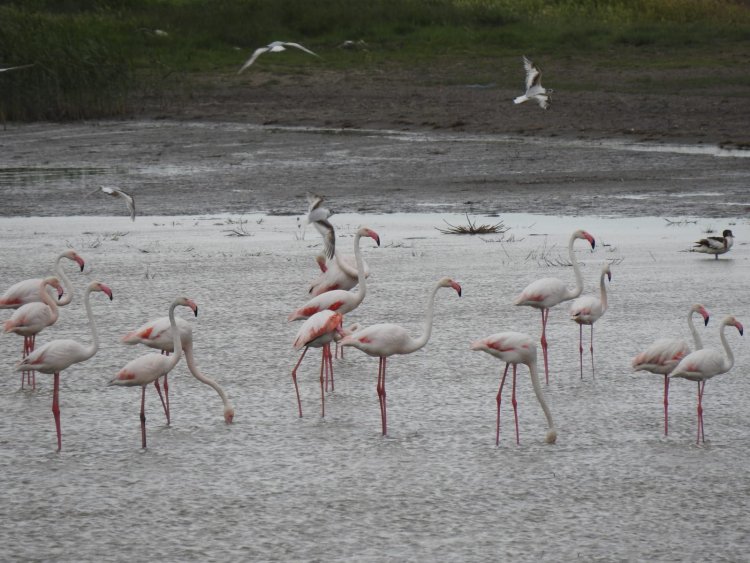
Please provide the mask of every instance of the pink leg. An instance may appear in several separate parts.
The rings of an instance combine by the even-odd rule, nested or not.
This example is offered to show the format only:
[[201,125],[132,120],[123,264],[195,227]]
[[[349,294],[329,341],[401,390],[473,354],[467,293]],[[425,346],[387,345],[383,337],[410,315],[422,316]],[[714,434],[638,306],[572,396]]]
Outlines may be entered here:
[[328,368],[326,354],[326,349],[328,345],[324,345],[322,349],[320,376],[321,405],[321,417],[325,417],[325,391],[324,387],[327,387],[328,377]]
[[542,331],[541,342],[543,353],[544,364],[545,370],[545,381],[547,385],[549,382],[548,355],[548,351],[546,335],[546,327],[549,311],[549,309],[542,309]]
[[306,347],[300,357],[297,363],[292,371],[292,377],[294,385],[298,403],[299,416],[301,419],[302,415],[301,402],[298,388],[296,372],[300,365],[309,347]]
[[170,423],[169,412],[168,407],[164,399],[158,379],[154,381],[154,385],[159,395],[167,421],[167,425],[171,424]]
[[669,379],[666,374],[664,377],[664,398],[663,402],[664,406],[664,435],[667,436],[668,434],[668,407]]
[[703,423],[703,412],[702,401],[705,384],[705,381],[697,381],[698,389],[698,405],[697,409],[698,415],[698,434],[696,443],[705,442],[704,428]]
[[580,377],[582,380],[583,376],[582,357],[583,348],[582,343],[582,327],[583,325],[579,323],[579,351],[580,373]]
[[518,415],[517,411],[516,388],[516,376],[517,364],[513,364],[513,377],[512,400],[512,404],[514,412],[516,435],[517,446],[520,444],[519,432]]
[[164,374],[164,392],[165,396],[166,408],[167,424],[170,425],[170,414],[169,395],[168,374]]
[[501,400],[503,387],[507,374],[509,366],[507,362],[501,379],[498,393],[496,397],[497,408],[496,431],[496,446],[499,446],[500,424]]
[[383,357],[383,366],[381,384],[382,399],[383,409],[383,422],[382,426],[383,436],[387,436],[387,405],[386,382],[386,375],[387,357]]
[[[35,370],[31,370],[30,375],[32,386],[32,390],[36,390],[35,375]],[[31,338],[31,343],[29,353],[33,352],[35,348],[35,341],[36,335],[32,335]]]
[[382,435],[385,436],[387,432],[387,421],[386,400],[385,381],[386,359],[385,357],[379,357],[379,364],[378,381],[376,389],[378,394],[381,413]]
[[330,343],[326,347],[326,356],[327,360],[328,370],[330,374],[331,388],[331,392],[335,391],[335,386],[334,381],[332,355],[330,349]]
[[57,442],[58,446],[57,451],[61,451],[61,430],[60,419],[59,396],[59,384],[60,376],[59,372],[55,372],[54,377],[54,387],[53,394],[52,411],[54,416],[57,436]]
[[140,416],[141,427],[142,439],[142,448],[145,450],[147,446],[146,441],[146,428],[145,405],[145,401],[146,385],[142,385],[142,396]]
[[[28,356],[29,352],[29,344],[28,337],[24,336],[24,340],[22,354],[22,359],[24,359]],[[24,385],[27,377],[28,377],[28,371],[21,371],[21,389],[24,389]]]
[[592,371],[592,377],[595,377],[594,358],[594,349],[593,345],[594,337],[594,326],[595,325],[591,324],[590,346],[591,361]]

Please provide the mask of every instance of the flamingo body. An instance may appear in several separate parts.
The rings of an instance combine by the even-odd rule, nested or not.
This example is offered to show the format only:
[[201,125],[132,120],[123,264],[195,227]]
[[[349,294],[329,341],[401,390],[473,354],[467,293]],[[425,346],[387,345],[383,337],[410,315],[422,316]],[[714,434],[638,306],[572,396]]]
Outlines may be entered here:
[[[326,292],[338,289],[345,290],[350,290],[357,286],[358,282],[358,277],[356,266],[351,263],[352,258],[348,256],[342,256],[340,252],[336,251],[333,260],[326,262],[323,256],[324,264],[321,268],[322,272],[316,279],[311,282],[309,292],[312,296],[317,296]],[[369,265],[363,260],[364,277],[368,278],[370,274]]]

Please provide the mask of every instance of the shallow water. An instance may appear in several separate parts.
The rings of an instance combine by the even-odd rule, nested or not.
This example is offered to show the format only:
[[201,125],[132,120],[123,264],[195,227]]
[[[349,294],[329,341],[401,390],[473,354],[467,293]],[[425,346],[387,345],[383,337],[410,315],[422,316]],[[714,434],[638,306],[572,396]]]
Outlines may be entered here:
[[[462,298],[447,288],[438,293],[433,337],[422,351],[390,360],[387,380],[389,436],[382,439],[375,389],[377,361],[353,349],[335,363],[336,390],[326,396],[326,420],[319,418],[319,351],[311,349],[298,373],[305,417],[298,418],[290,372],[298,356],[290,346],[299,325],[285,322],[286,314],[305,299],[306,284],[318,274],[312,258],[321,246],[311,228],[303,241],[294,216],[245,215],[247,237],[226,236],[237,216],[214,214],[172,217],[80,217],[0,219],[0,286],[50,272],[55,255],[70,244],[87,260],[83,275],[66,267],[77,288],[74,301],[37,341],[66,337],[89,341],[81,297],[86,282],[97,278],[113,287],[114,302],[94,293],[92,304],[103,342],[96,357],[63,373],[61,393],[63,452],[56,454],[50,376],[38,375],[38,391],[19,391],[19,378],[11,369],[22,343],[14,334],[0,337],[1,476],[0,537],[5,560],[366,560],[591,560],[744,560],[750,535],[750,484],[748,480],[747,347],[735,330],[726,332],[737,359],[734,370],[706,384],[704,445],[695,446],[695,384],[678,380],[672,385],[669,438],[662,435],[661,378],[631,373],[629,359],[658,336],[689,336],[684,317],[691,302],[702,301],[714,316],[702,333],[706,347],[718,347],[717,323],[729,312],[750,325],[750,304],[744,293],[749,268],[745,248],[747,220],[713,219],[670,226],[661,218],[600,218],[503,214],[506,236],[461,237],[441,234],[434,228],[463,222],[461,214],[343,214],[335,216],[340,248],[348,251],[356,225],[367,224],[381,235],[382,247],[363,239],[361,251],[371,270],[367,298],[349,322],[398,322],[418,334],[427,291],[440,276],[452,275],[464,286]],[[539,313],[510,303],[519,290],[535,278],[552,275],[573,282],[572,268],[548,265],[565,261],[567,238],[575,228],[587,228],[598,240],[594,253],[577,243],[587,293],[595,290],[602,262],[613,261],[609,310],[595,327],[595,378],[584,355],[584,378],[579,377],[577,327],[566,318],[567,306],[553,309],[549,323],[551,382],[544,390],[559,433],[557,445],[544,444],[545,422],[523,367],[518,386],[521,446],[514,445],[510,394],[505,394],[500,448],[494,445],[495,397],[502,365],[489,355],[468,351],[471,340],[505,329],[539,335]],[[233,426],[224,425],[218,395],[194,380],[182,361],[170,377],[172,425],[167,428],[155,391],[147,392],[148,450],[140,450],[139,389],[106,387],[116,370],[145,350],[120,345],[119,337],[151,318],[164,315],[171,300],[180,293],[196,299],[201,314],[193,321],[196,362],[225,388],[238,411]],[[740,243],[720,260],[682,251],[709,226],[720,228],[729,223]]]

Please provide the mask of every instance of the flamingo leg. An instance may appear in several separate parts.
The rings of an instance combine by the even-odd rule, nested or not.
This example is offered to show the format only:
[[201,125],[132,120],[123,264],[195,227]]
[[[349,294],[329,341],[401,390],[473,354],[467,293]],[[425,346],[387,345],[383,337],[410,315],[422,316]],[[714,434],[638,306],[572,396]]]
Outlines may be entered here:
[[326,355],[329,373],[330,373],[331,392],[335,391],[335,388],[333,370],[332,355],[330,349],[330,343],[326,345]]
[[382,435],[386,437],[387,431],[387,419],[386,398],[385,381],[386,363],[387,357],[380,357],[379,362],[378,382],[376,387],[379,399],[381,413]]
[[[29,352],[29,346],[28,337],[24,336],[24,341],[22,353],[22,359],[24,359],[28,356]],[[24,387],[25,381],[28,376],[28,371],[21,371],[21,388],[23,391]]]
[[146,449],[147,446],[146,441],[146,428],[145,405],[145,401],[146,385],[142,385],[142,397],[140,414],[140,418],[142,439],[142,448]]
[[506,362],[505,368],[500,382],[499,389],[498,393],[496,397],[497,408],[496,429],[496,446],[499,446],[500,424],[500,415],[501,409],[502,391],[509,367],[509,363]]
[[664,378],[664,398],[663,402],[664,406],[664,435],[667,436],[668,434],[668,408],[669,378],[665,373]]
[[54,372],[54,387],[53,394],[52,411],[54,416],[57,436],[57,452],[61,452],[61,430],[60,419],[59,396],[59,386],[60,376],[59,372]]
[[169,411],[163,395],[161,389],[158,378],[154,381],[154,385],[157,391],[160,398],[167,421],[167,425],[170,425]]
[[583,325],[579,323],[579,354],[580,372],[580,376],[581,380],[583,377],[583,373],[582,356],[583,352],[582,337],[582,327]]
[[383,357],[383,364],[381,384],[382,399],[383,411],[383,419],[382,430],[383,436],[387,436],[387,406],[386,381],[386,373],[387,357]]
[[595,377],[594,358],[594,327],[593,322],[591,325],[590,344],[591,363],[592,369],[592,377]]
[[165,396],[166,407],[167,425],[171,424],[170,423],[170,414],[169,395],[168,374],[165,374],[164,377],[164,384],[163,384]]
[[519,428],[517,407],[516,392],[516,378],[517,364],[513,364],[513,377],[512,400],[512,404],[514,412],[515,425],[516,435],[516,439],[517,445],[520,445]]
[[325,394],[324,385],[327,389],[328,377],[328,367],[326,355],[326,347],[329,345],[325,344],[322,348],[320,375],[321,406],[321,417],[325,417]]
[[299,416],[301,419],[302,415],[301,402],[299,391],[298,388],[296,372],[300,365],[305,355],[309,348],[310,347],[305,347],[305,348],[293,370],[292,371],[292,377],[295,389],[298,405]]
[[698,390],[698,405],[697,409],[698,415],[698,432],[697,439],[696,443],[705,442],[704,428],[703,423],[703,412],[702,401],[705,384],[705,380],[697,382]]
[[543,352],[544,363],[545,371],[545,381],[547,385],[549,382],[548,355],[548,348],[546,336],[546,328],[549,311],[549,309],[542,309],[542,329],[541,344]]

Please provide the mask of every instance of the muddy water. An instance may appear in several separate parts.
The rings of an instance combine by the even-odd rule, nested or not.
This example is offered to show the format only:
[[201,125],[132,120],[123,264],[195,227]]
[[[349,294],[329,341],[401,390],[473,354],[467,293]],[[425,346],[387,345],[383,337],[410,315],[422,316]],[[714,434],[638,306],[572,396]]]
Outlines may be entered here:
[[99,184],[117,185],[135,195],[140,213],[147,215],[193,214],[206,212],[251,213],[299,213],[305,206],[304,194],[309,190],[326,195],[337,212],[411,212],[446,211],[481,213],[534,212],[552,214],[590,214],[721,217],[744,214],[749,206],[750,151],[724,150],[710,146],[641,145],[610,141],[590,141],[345,130],[270,128],[234,124],[157,122],[108,122],[84,125],[39,125],[12,127],[0,133],[0,188],[3,216],[30,215],[49,216],[115,214],[114,202],[86,197]]
[[[33,162],[18,137],[13,189],[3,187],[25,216],[0,218],[0,287],[49,272],[56,254],[71,245],[87,259],[83,275],[67,268],[76,286],[76,298],[38,343],[54,338],[90,339],[80,295],[87,281],[100,278],[114,288],[114,302],[95,294],[91,304],[103,343],[96,357],[63,373],[61,395],[63,452],[55,454],[50,376],[39,375],[38,391],[22,391],[12,366],[22,344],[16,335],[0,336],[0,491],[0,541],[4,560],[158,560],[169,561],[282,560],[612,560],[742,560],[750,540],[747,425],[748,355],[745,337],[726,331],[737,362],[732,372],[707,383],[704,401],[706,444],[695,446],[695,384],[679,381],[672,384],[669,437],[662,436],[662,379],[630,372],[629,359],[658,336],[689,336],[685,320],[690,303],[702,301],[714,316],[702,333],[706,347],[719,347],[718,321],[731,312],[749,326],[747,220],[736,215],[681,217],[607,217],[502,213],[505,236],[462,237],[441,234],[435,227],[462,223],[464,209],[450,214],[448,181],[421,200],[408,187],[396,192],[413,209],[443,209],[443,213],[342,213],[333,217],[344,251],[357,225],[366,224],[381,234],[382,247],[363,240],[362,252],[371,270],[367,297],[350,321],[401,323],[416,335],[421,329],[426,293],[437,278],[450,274],[463,284],[463,297],[447,289],[438,293],[433,337],[422,351],[390,360],[388,382],[389,437],[382,439],[375,389],[377,362],[353,349],[335,363],[336,390],[326,396],[326,419],[319,417],[318,350],[310,351],[299,371],[304,417],[298,419],[290,371],[298,357],[290,348],[298,325],[286,324],[286,314],[305,299],[307,283],[318,274],[312,258],[321,246],[312,231],[301,237],[296,217],[247,213],[252,192],[258,208],[296,213],[303,202],[304,153],[310,173],[324,179],[324,167],[311,156],[315,144],[348,143],[350,136],[311,134],[304,152],[300,132],[242,132],[275,153],[251,174],[250,155],[234,165],[255,188],[231,192],[215,164],[212,184],[203,159],[163,155],[166,166],[142,144],[137,158],[119,160],[105,144],[95,152],[93,127],[47,131],[51,146],[78,138],[82,150],[68,160],[47,159],[56,177],[19,182]],[[576,245],[587,293],[595,292],[601,263],[611,261],[610,308],[595,328],[595,378],[584,355],[584,378],[579,375],[578,332],[562,305],[551,312],[549,326],[551,381],[544,389],[559,435],[556,446],[544,444],[545,421],[523,367],[517,384],[521,445],[515,446],[509,394],[503,401],[501,447],[494,447],[495,397],[502,365],[488,355],[468,350],[471,340],[506,329],[539,335],[539,313],[510,304],[519,290],[538,276],[557,276],[573,284],[565,247],[571,230],[585,228],[598,238],[596,251]],[[139,390],[105,386],[119,368],[145,350],[120,345],[118,337],[149,319],[162,316],[177,293],[196,299],[201,315],[193,321],[196,361],[226,389],[238,412],[233,426],[224,425],[219,396],[195,380],[182,362],[169,377],[173,424],[167,428],[154,390],[147,395],[148,450],[140,451]],[[744,158],[617,150],[610,158],[648,162],[633,175],[662,174],[651,158],[716,165],[724,182],[655,199],[634,187],[611,191],[606,200],[646,216],[654,200],[694,209],[696,199],[715,202],[743,172]],[[375,185],[377,176],[412,150],[424,156],[430,140],[386,140],[354,135],[355,152],[381,155],[390,142],[388,165],[363,157],[355,167],[330,163],[332,178],[360,176]],[[155,205],[158,185],[178,215],[121,216],[117,200],[78,198],[97,182],[124,185]],[[737,234],[737,247],[719,261],[685,251],[696,238],[727,225]],[[509,148],[500,140],[479,151],[472,141],[450,141],[443,173],[426,165],[412,181],[462,176],[456,151],[500,152]],[[389,211],[382,177],[380,192],[364,190],[362,204]],[[174,142],[187,150],[189,133],[199,145],[201,127],[168,125],[181,130]],[[116,124],[145,135],[153,126]],[[608,150],[583,146],[575,150],[606,155]],[[275,206],[269,178],[279,181]],[[474,174],[467,152],[463,175]],[[218,162],[228,155],[214,142]],[[535,151],[522,142],[516,150]],[[246,236],[229,236],[240,227]]]

